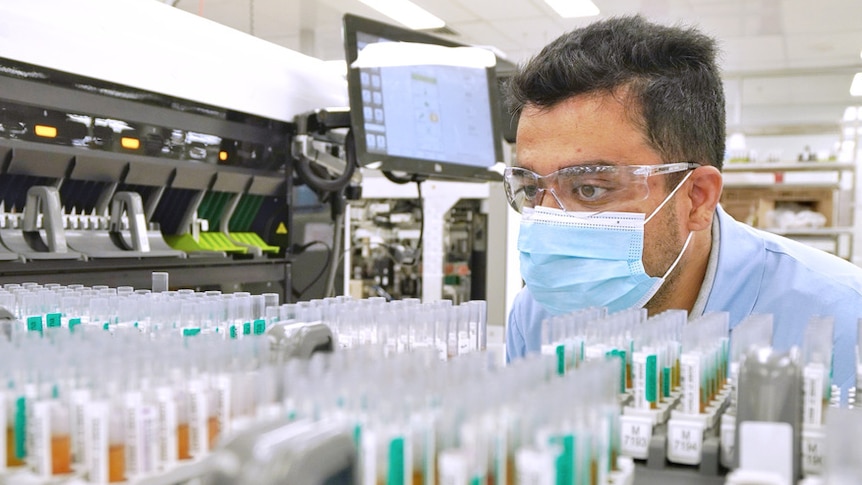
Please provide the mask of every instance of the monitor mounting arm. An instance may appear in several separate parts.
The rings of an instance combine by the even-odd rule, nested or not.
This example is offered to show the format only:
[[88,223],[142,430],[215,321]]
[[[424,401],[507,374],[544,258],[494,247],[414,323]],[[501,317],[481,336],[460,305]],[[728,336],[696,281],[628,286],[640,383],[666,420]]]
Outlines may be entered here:
[[[323,192],[336,192],[350,184],[360,184],[362,175],[356,170],[357,166],[352,132],[348,130],[350,126],[350,113],[347,108],[341,109],[324,109],[303,113],[295,117],[297,132],[292,141],[291,150],[292,155],[297,161],[297,169],[302,177],[313,189]],[[341,158],[315,146],[316,145],[342,146],[345,157]],[[334,178],[328,178],[315,171],[315,167],[324,169],[327,174],[331,174]],[[348,129],[346,136],[343,129]]]

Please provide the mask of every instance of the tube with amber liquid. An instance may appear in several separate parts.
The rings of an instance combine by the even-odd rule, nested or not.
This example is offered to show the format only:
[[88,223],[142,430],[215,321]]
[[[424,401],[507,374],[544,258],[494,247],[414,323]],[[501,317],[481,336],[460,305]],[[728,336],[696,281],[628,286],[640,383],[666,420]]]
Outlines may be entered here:
[[189,404],[188,399],[188,393],[183,390],[176,390],[175,396],[176,410],[177,454],[177,459],[182,460],[187,460],[192,458],[190,444]]
[[115,483],[125,481],[126,477],[126,460],[125,425],[120,406],[112,406],[109,422],[108,439],[108,483]]
[[64,406],[58,401],[53,401],[50,410],[51,427],[50,446],[51,462],[52,466],[51,475],[62,475],[72,473],[71,461],[72,463],[71,442],[70,415],[68,408]]
[[9,393],[2,398],[6,399],[5,404],[6,434],[5,432],[6,448],[6,467],[11,468],[23,467],[25,465],[24,442],[25,430],[22,425],[24,397],[16,397],[13,393]]
[[218,412],[219,406],[218,394],[213,390],[211,389],[207,391],[206,396],[208,402],[207,411],[207,451],[214,449],[220,435],[220,429]]

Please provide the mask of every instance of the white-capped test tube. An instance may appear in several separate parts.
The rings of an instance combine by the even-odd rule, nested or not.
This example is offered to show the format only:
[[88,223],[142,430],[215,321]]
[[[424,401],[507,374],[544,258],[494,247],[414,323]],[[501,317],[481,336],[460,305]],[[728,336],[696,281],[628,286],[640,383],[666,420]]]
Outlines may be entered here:
[[234,306],[234,314],[231,323],[236,329],[237,336],[242,335],[252,335],[252,301],[250,292],[235,292],[233,300],[228,303]]
[[836,408],[830,410],[825,419],[825,442],[823,456],[823,469],[820,475],[824,483],[832,485],[852,485],[857,484],[862,473],[862,448],[858,444],[859,436],[862,436],[862,411],[858,408]]
[[267,325],[266,314],[266,298],[262,295],[251,295],[251,310],[252,332],[255,335],[259,335],[265,333]]
[[14,294],[3,289],[0,293],[0,307],[2,307],[9,311],[12,315],[17,317],[19,315],[16,303],[16,299]]
[[81,303],[81,295],[79,291],[70,290],[62,295],[60,298],[60,310],[62,317],[62,326],[69,328],[69,330],[73,331],[75,327],[82,323],[82,317],[84,317],[86,313],[83,309]]
[[683,329],[682,337],[681,371],[681,387],[682,395],[680,407],[680,411],[687,414],[698,414],[704,412],[706,405],[706,395],[703,384],[705,371],[703,353],[701,346],[701,329],[696,320]]
[[165,272],[152,272],[152,289],[153,293],[160,293],[169,291],[169,273]]
[[746,317],[736,325],[732,332],[730,341],[729,378],[731,385],[731,412],[735,412],[735,408],[738,395],[737,386],[739,367],[742,358],[751,347],[762,348],[771,346],[773,330],[773,314],[753,314]]
[[470,307],[471,317],[471,331],[475,327],[475,338],[474,349],[481,351],[487,350],[487,301],[483,300],[472,300],[466,303]]
[[263,315],[268,325],[276,323],[279,319],[279,313],[280,297],[278,293],[263,293],[265,310]]
[[824,409],[829,404],[831,396],[831,386],[834,321],[833,317],[811,317],[805,329],[803,344],[803,424],[818,426],[823,425]]
[[858,399],[862,399],[862,317],[857,322],[857,333],[856,356],[856,384],[855,395]]

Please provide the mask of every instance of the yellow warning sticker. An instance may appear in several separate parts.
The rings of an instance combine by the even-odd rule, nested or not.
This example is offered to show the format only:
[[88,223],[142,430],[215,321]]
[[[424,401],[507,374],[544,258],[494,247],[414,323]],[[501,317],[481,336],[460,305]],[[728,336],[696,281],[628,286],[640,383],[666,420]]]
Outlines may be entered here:
[[288,232],[286,226],[282,221],[278,226],[276,230],[276,234],[287,234]]

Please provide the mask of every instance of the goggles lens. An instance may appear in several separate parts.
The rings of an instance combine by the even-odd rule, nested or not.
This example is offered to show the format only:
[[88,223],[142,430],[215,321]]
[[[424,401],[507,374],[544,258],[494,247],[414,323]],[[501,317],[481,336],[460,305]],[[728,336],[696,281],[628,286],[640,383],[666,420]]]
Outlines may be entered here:
[[542,204],[543,196],[551,196],[562,209],[568,211],[585,211],[594,212],[611,211],[627,203],[645,200],[649,194],[648,177],[655,175],[674,173],[696,168],[700,165],[692,162],[653,165],[583,165],[567,167],[544,176],[520,167],[507,167],[504,173],[504,185],[509,203],[518,213],[525,207],[531,208]]

